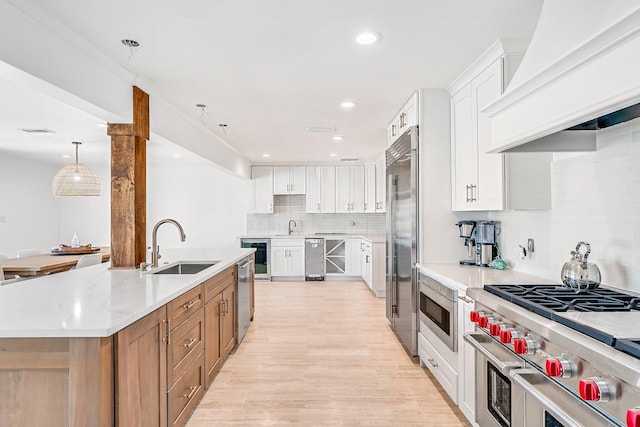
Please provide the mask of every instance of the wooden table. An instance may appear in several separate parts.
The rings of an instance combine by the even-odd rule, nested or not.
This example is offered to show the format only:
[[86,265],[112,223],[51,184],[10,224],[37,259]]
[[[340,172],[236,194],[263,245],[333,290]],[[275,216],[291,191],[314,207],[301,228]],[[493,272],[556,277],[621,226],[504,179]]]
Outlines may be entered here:
[[[0,265],[2,268],[5,276],[19,275],[20,276],[35,276],[66,271],[75,266],[79,258],[83,256],[79,254],[75,255],[64,255],[43,254],[39,255],[4,260],[0,260]],[[101,247],[100,253],[102,254],[102,262],[110,260],[110,247]]]

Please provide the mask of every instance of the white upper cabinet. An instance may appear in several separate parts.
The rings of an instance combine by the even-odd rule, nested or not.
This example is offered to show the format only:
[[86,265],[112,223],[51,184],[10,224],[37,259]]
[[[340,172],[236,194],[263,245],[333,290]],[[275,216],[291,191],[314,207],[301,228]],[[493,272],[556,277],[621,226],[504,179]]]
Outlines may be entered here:
[[306,166],[306,183],[307,187],[306,196],[306,213],[335,213],[336,200],[335,193],[336,184],[335,181],[335,166]]
[[273,168],[270,166],[253,166],[252,171],[253,208],[253,213],[273,213],[273,200],[274,196],[273,185]]
[[[489,154],[487,152],[491,144],[491,130],[489,118],[483,109],[501,96],[508,80],[515,70],[513,63],[522,58],[499,51],[493,47],[484,54],[490,58],[482,57],[473,64],[479,68],[474,74],[472,67],[465,72],[466,82],[461,82],[462,77],[454,83],[455,88],[451,98],[451,151],[452,173],[452,210],[457,211],[479,211],[513,209],[546,209],[550,207],[550,191],[549,178],[551,154],[545,153],[521,153],[517,155]],[[525,167],[517,170],[508,164],[516,157]]]
[[274,176],[274,194],[282,195],[293,194],[305,194],[306,188],[306,171],[304,166],[273,166]]
[[364,209],[365,213],[376,213],[376,179],[375,164],[366,164],[365,167],[365,194]]
[[386,159],[384,155],[375,163],[375,185],[376,189],[375,196],[375,212],[382,213],[387,212],[385,207],[386,203]]
[[363,164],[353,166],[336,166],[336,213],[364,213],[365,193],[365,173]]
[[411,126],[417,125],[419,121],[418,92],[415,92],[388,126],[387,130],[388,132],[388,145],[390,145]]

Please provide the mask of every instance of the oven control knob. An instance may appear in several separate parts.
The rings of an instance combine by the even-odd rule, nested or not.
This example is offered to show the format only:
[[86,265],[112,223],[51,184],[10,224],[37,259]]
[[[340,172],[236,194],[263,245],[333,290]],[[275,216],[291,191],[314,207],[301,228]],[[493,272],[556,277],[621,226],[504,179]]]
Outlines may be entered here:
[[551,357],[546,360],[546,372],[550,377],[563,378],[571,378],[575,370],[573,364],[567,359],[563,357],[556,357],[558,358]]
[[608,402],[615,397],[615,389],[605,380],[599,377],[591,377],[591,378],[580,380],[579,385],[579,389],[580,395],[584,400],[591,401]]
[[502,322],[497,322],[489,324],[489,329],[490,335],[495,336],[499,336],[502,330],[508,329],[508,325]]
[[499,335],[500,335],[500,341],[505,344],[510,344],[512,341],[512,339],[518,338],[522,335],[517,329],[513,328],[509,328],[501,331]]
[[470,314],[470,321],[474,323],[478,323],[479,319],[479,317],[484,313],[480,311],[471,311]]
[[627,427],[640,427],[640,406],[634,408],[627,411],[627,418],[626,416],[627,423]]
[[489,324],[495,322],[495,320],[493,316],[487,315],[481,315],[478,320],[478,325],[482,328],[487,328]]
[[515,353],[522,355],[528,354],[529,355],[533,355],[538,347],[535,341],[529,336],[526,336],[522,338],[517,338],[513,340],[513,345]]

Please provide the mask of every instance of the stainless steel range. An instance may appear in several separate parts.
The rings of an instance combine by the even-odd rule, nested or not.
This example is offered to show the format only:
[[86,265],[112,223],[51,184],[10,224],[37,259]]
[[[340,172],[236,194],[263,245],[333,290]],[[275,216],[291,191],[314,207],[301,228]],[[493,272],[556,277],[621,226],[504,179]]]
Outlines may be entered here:
[[602,287],[578,294],[564,285],[485,285],[483,289],[469,289],[466,294],[475,300],[478,305],[467,320],[475,323],[477,332],[464,338],[476,348],[477,383],[477,411],[479,424],[483,427],[491,425],[510,426],[530,425],[555,427],[580,425],[589,426],[640,426],[640,296]]

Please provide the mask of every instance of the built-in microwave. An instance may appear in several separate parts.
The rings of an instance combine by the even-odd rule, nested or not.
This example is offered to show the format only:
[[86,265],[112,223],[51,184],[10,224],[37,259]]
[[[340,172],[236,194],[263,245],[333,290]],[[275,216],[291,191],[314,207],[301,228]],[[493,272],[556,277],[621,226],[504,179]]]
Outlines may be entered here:
[[453,352],[457,352],[457,290],[450,288],[431,278],[421,273],[419,276],[419,298],[420,320],[424,324]]

